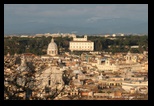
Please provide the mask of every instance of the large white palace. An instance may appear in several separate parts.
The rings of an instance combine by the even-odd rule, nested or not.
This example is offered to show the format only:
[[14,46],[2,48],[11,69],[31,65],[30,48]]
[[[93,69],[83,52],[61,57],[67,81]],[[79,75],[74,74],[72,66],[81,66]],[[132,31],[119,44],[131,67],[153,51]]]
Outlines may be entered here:
[[73,37],[73,41],[70,41],[69,44],[69,49],[72,51],[93,51],[94,49],[94,42],[90,41],[87,40],[87,35],[85,35],[84,38],[76,38],[76,36]]

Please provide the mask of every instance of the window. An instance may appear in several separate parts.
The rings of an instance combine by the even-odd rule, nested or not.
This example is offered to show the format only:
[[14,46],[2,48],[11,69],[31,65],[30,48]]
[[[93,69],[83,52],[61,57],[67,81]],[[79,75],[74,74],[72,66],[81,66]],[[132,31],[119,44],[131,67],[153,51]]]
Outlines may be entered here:
[[47,87],[45,87],[45,93],[49,93],[50,91],[51,90]]
[[50,87],[50,84],[51,80],[48,80],[48,84]]
[[26,97],[27,99],[31,97],[30,96],[32,95],[32,90],[28,90],[30,89],[26,90]]

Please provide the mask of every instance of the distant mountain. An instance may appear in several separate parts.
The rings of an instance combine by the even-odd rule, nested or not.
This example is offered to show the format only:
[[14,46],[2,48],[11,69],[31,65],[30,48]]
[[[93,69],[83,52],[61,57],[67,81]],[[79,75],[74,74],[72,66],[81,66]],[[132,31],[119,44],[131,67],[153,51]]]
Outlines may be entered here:
[[4,25],[4,34],[10,34],[30,33],[48,33],[46,32],[53,33],[61,32],[64,33],[71,33],[72,31],[76,31],[78,35],[79,34],[92,34],[115,33],[148,33],[148,22],[138,20],[126,19],[122,18],[124,19],[118,18],[112,18],[110,19],[101,19],[94,22],[88,23],[87,21],[83,20],[79,22],[76,22],[70,21],[72,23],[67,23],[68,22],[70,22],[67,20],[66,23],[57,23],[58,24],[54,23],[54,24],[50,22],[48,23],[35,23],[31,24],[27,23],[23,24],[15,24],[17,25],[7,27],[7,29]]

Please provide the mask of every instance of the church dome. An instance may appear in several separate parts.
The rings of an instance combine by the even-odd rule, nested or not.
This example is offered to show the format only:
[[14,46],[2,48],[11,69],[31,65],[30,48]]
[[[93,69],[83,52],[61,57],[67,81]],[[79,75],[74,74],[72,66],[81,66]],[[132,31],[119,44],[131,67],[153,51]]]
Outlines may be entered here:
[[48,46],[47,53],[49,55],[54,56],[58,54],[58,48],[56,42],[55,44],[53,37],[52,39]]
[[53,37],[52,39],[48,46],[48,50],[54,50],[52,51],[57,50],[57,44],[55,43]]

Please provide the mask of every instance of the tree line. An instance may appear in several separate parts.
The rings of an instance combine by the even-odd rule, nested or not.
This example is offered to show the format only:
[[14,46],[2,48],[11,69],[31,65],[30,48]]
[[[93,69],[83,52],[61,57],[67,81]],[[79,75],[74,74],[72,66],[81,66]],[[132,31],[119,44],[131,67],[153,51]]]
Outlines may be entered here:
[[[94,50],[97,51],[114,52],[112,53],[121,52],[127,52],[130,50],[131,52],[140,53],[146,50],[148,50],[148,37],[147,35],[143,36],[139,36],[129,35],[130,36],[126,36],[108,37],[88,36],[88,40],[93,41],[94,43]],[[44,37],[27,38],[13,37],[4,37],[4,54],[5,56],[8,52],[12,55],[16,54],[15,53],[19,54],[24,53],[32,53],[38,55],[42,55],[46,54],[47,49],[48,45],[51,41],[51,38],[53,37],[46,37],[42,36]],[[57,37],[55,38],[54,39],[55,43],[57,44],[59,53],[66,52],[64,51],[69,52],[69,41],[72,41],[72,38],[66,37]],[[132,46],[136,45],[140,47],[139,48],[133,49],[129,48]]]

